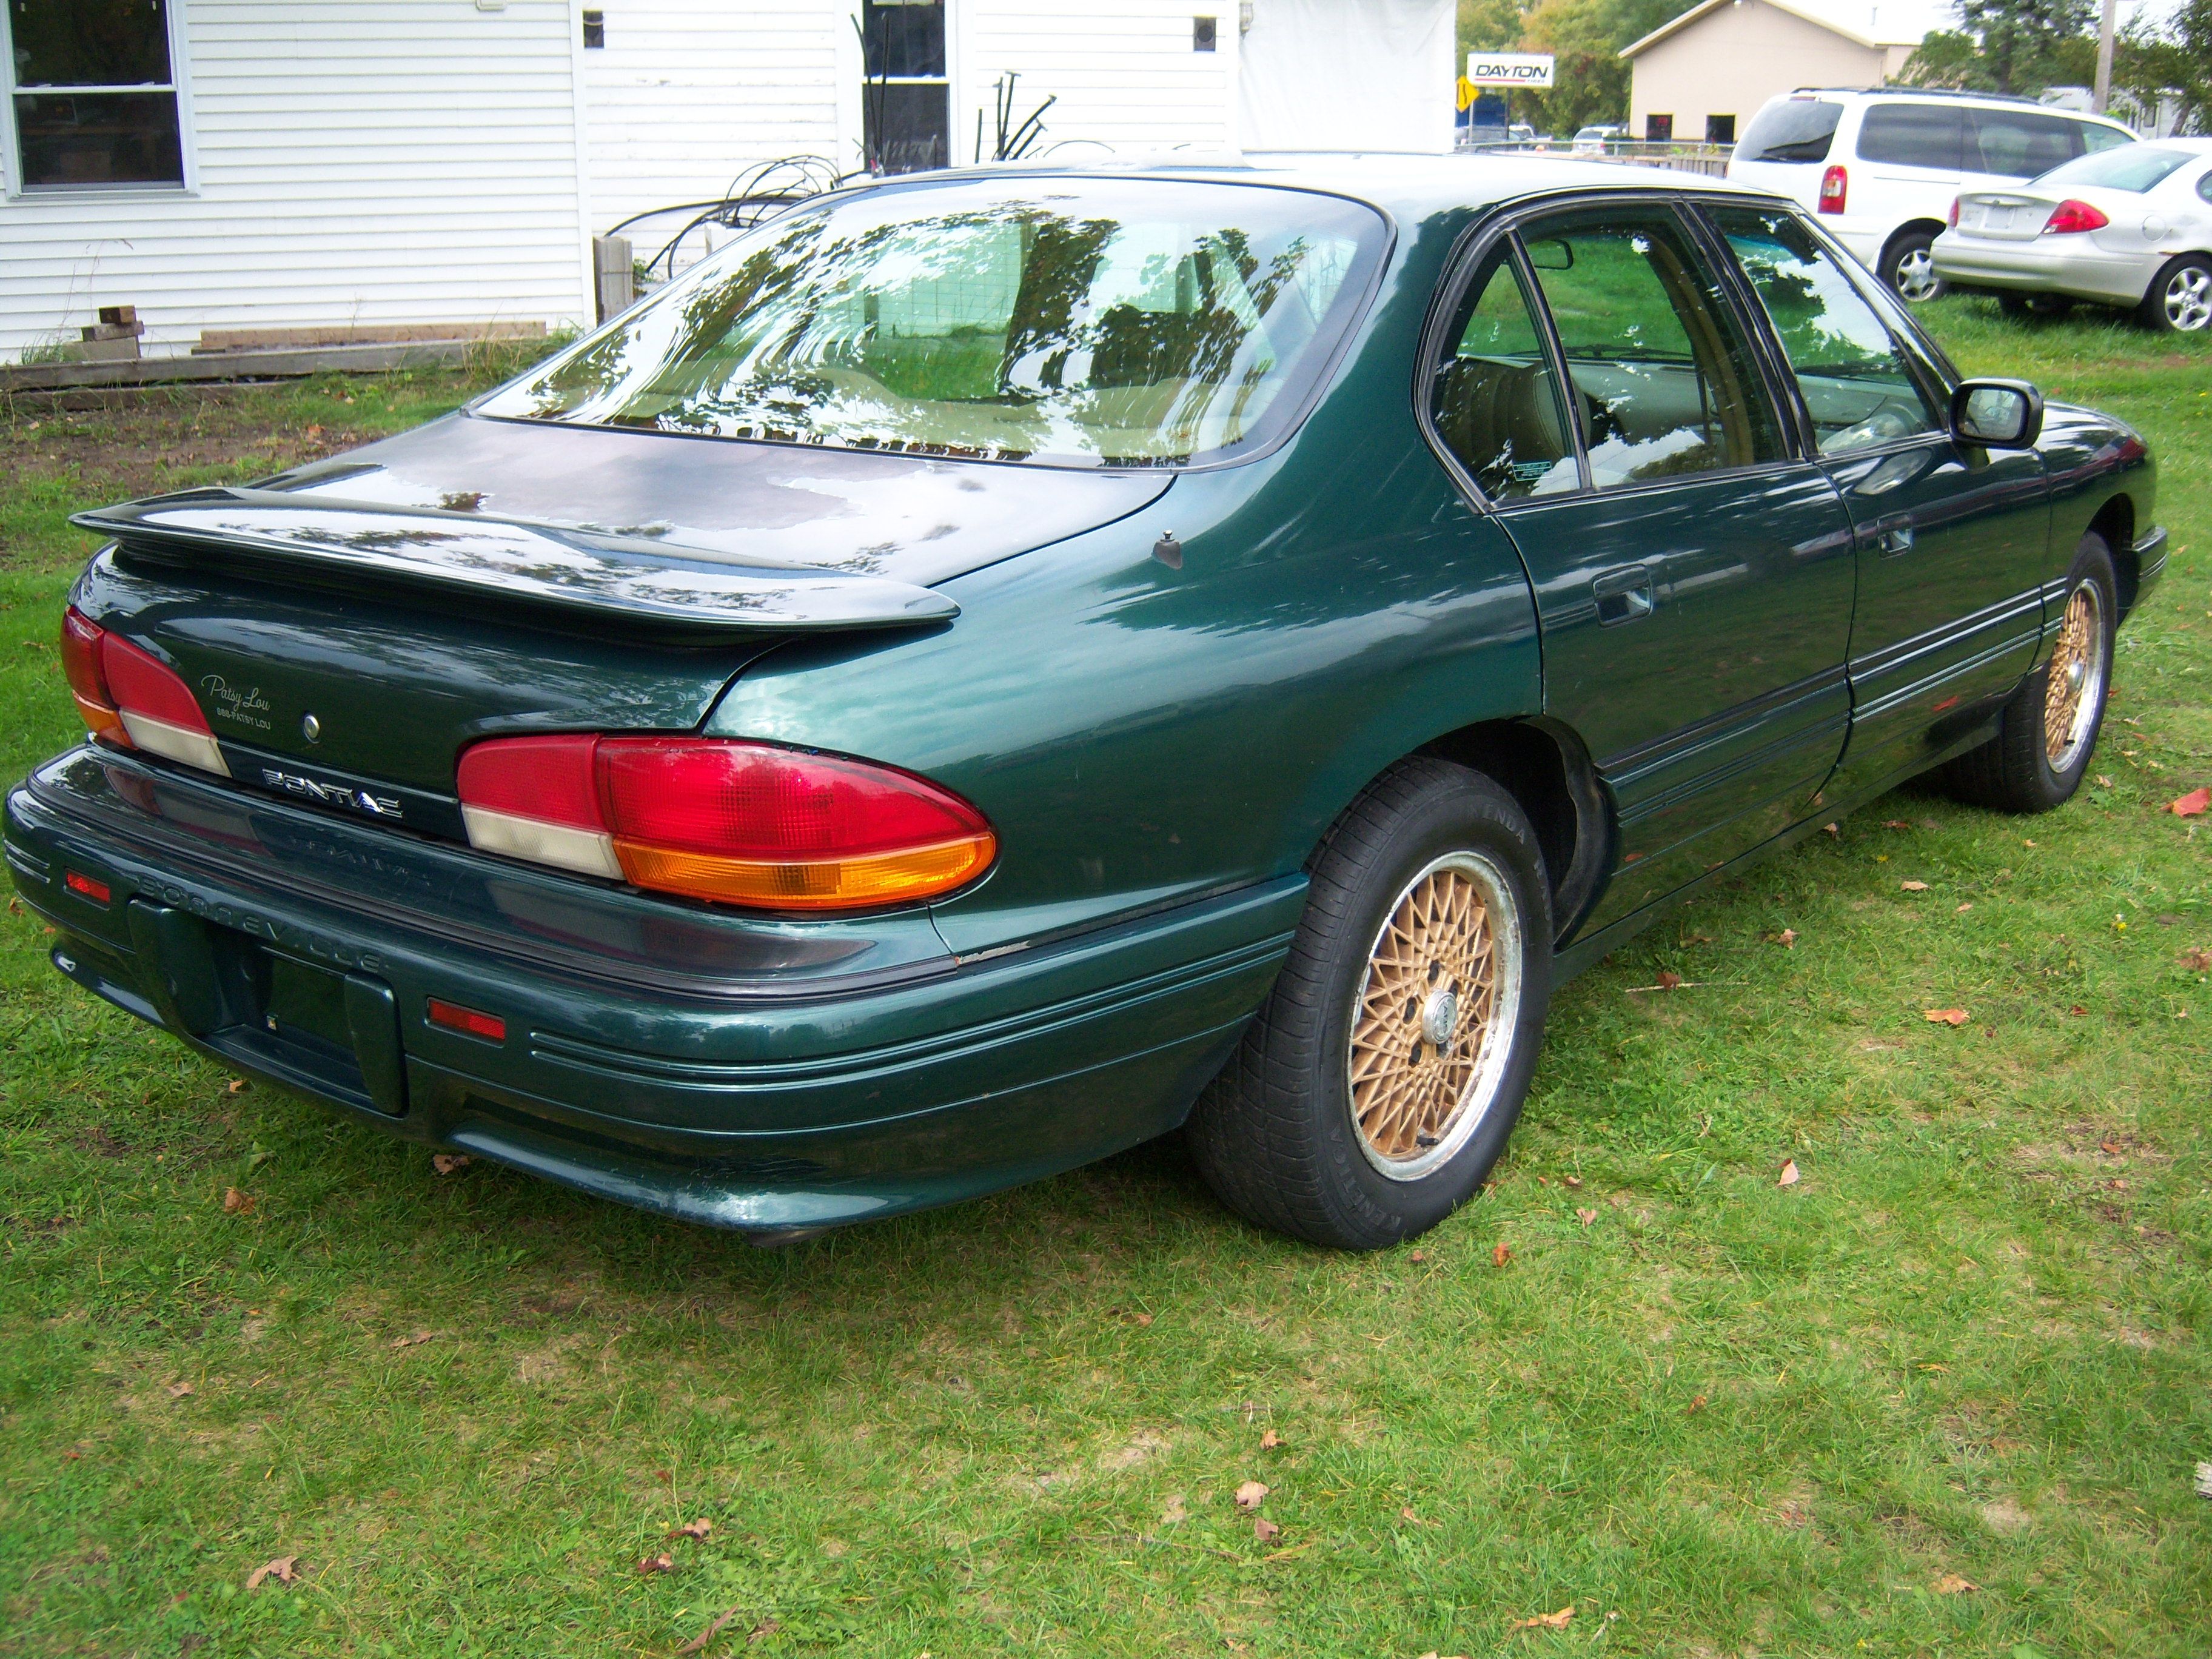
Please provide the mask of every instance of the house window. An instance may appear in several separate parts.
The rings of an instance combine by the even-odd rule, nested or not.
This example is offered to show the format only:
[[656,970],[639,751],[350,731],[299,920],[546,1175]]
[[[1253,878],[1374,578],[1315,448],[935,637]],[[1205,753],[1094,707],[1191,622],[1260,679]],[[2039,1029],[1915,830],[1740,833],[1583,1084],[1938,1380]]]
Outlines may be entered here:
[[170,0],[5,0],[8,92],[18,188],[27,191],[183,185],[185,179]]
[[604,49],[605,45],[605,14],[602,10],[588,9],[581,13],[582,46],[586,49]]
[[863,0],[864,82],[864,140],[868,167],[876,173],[897,173],[944,167],[950,161],[950,125],[945,0]]
[[1644,137],[1646,142],[1669,142],[1673,137],[1671,113],[1647,113]]
[[1716,114],[1707,116],[1705,125],[1705,143],[1717,144],[1733,144],[1735,141],[1736,117],[1733,114]]

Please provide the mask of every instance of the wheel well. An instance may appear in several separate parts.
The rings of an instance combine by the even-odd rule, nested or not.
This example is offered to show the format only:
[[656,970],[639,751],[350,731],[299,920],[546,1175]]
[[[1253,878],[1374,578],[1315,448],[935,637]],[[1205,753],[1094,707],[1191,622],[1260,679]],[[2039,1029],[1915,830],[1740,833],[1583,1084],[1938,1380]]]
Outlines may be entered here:
[[1914,232],[1926,232],[1935,234],[1942,234],[1948,227],[1943,221],[1930,219],[1919,219],[1908,222],[1897,228],[1885,241],[1882,251],[1882,262],[1886,264],[1891,252],[1899,240]]
[[2133,609],[2140,581],[2140,565],[2135,549],[2135,510],[2130,496],[2118,494],[2105,503],[2087,528],[2103,538],[2112,555],[2118,589],[2117,599],[2123,617]]
[[1556,935],[1563,939],[1588,911],[1610,862],[1613,828],[1609,801],[1585,748],[1571,731],[1549,721],[1515,720],[1478,723],[1443,735],[1419,751],[1481,771],[1509,792],[1528,816],[1538,838],[1552,891]]

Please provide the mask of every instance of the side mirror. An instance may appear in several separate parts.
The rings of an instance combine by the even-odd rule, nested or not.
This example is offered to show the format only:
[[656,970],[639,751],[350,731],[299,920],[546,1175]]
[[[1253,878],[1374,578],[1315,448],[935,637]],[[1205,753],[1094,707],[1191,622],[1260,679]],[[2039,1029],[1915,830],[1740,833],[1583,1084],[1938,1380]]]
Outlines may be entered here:
[[2044,400],[2038,388],[2025,381],[1991,379],[1966,380],[1959,385],[1951,399],[1950,422],[1954,436],[1962,443],[1977,447],[2013,449],[2032,448],[2039,436],[2044,416]]

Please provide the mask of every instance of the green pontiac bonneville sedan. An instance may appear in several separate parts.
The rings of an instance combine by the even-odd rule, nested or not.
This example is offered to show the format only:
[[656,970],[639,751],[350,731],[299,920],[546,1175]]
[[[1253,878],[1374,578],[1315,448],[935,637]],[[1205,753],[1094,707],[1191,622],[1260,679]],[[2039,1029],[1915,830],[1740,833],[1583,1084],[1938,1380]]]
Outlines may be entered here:
[[1249,1218],[1325,1245],[1374,1248],[1430,1228],[1477,1188],[1516,1121],[1554,986],[1700,884],[1930,768],[1969,800],[2036,812],[2075,791],[2098,734],[2118,626],[2162,568],[2150,456],[2126,426],[2008,381],[1965,381],[1888,295],[1788,202],[1681,175],[1555,160],[1337,159],[1222,166],[951,172],[834,192],[756,230],[576,345],[447,419],[245,489],[191,490],[82,515],[110,538],[73,591],[62,647],[89,738],[8,796],[5,855],[66,976],[213,1057],[392,1133],[767,1241],[972,1195],[1091,1160],[1179,1127],[1217,1192]]

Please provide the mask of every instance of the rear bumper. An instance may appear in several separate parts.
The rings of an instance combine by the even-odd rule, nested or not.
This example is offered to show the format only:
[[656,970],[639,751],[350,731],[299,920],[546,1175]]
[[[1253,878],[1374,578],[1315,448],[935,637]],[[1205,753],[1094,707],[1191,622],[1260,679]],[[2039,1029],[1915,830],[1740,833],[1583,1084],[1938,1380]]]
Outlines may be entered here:
[[[5,802],[6,855],[24,901],[57,929],[55,966],[81,985],[217,1059],[392,1134],[506,1162],[585,1191],[694,1221],[756,1231],[820,1227],[944,1203],[1079,1165],[1176,1125],[1272,985],[1303,902],[1302,877],[1246,888],[1072,939],[962,963],[946,951],[922,910],[832,924],[760,921],[653,901],[197,781],[178,770],[84,748],[42,767]],[[424,1008],[434,996],[497,1015],[507,1034],[496,1044],[428,1024]],[[108,888],[105,905],[69,890],[71,870]]]
[[2134,305],[2141,301],[2152,274],[2137,258],[2104,256],[2075,238],[2001,242],[1947,233],[1934,243],[1933,258],[1937,274],[1956,287],[2004,292],[2052,293],[2108,304]]

